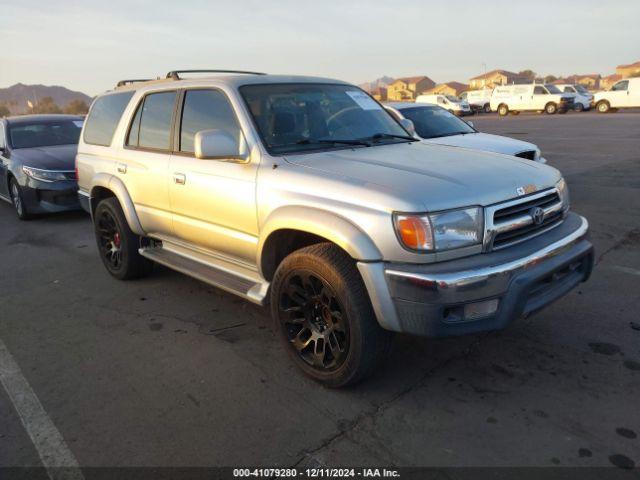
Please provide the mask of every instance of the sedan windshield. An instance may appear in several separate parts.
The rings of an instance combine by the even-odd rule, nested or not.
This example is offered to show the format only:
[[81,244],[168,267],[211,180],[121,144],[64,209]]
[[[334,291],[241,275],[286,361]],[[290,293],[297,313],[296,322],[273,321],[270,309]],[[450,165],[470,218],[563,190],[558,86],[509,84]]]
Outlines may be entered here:
[[545,84],[545,88],[552,94],[558,94],[562,93],[555,85],[551,84]]
[[589,91],[582,85],[575,85],[575,87],[574,88],[579,92],[583,94],[589,94]]
[[9,138],[11,146],[14,149],[62,145],[78,144],[80,134],[82,126],[82,120],[58,120],[56,121],[35,121],[32,123],[17,123],[9,126]]
[[439,107],[419,106],[421,107],[411,107],[403,109],[400,111],[403,116],[413,122],[415,127],[416,132],[420,137],[425,139],[462,134],[468,134],[477,132],[472,127],[465,122],[449,112]]
[[262,139],[270,153],[277,154],[294,153],[324,149],[349,148],[412,141],[407,132],[379,104],[363,91],[354,86],[333,84],[306,84],[276,84],[246,85],[239,89],[248,107]]

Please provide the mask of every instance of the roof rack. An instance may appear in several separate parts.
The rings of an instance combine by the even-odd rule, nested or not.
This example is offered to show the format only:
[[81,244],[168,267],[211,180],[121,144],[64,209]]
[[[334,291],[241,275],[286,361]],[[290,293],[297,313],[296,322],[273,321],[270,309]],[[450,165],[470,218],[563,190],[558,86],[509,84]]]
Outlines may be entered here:
[[126,80],[122,80],[118,81],[116,87],[120,87],[125,85],[134,83],[151,81],[153,79],[124,79]]
[[249,71],[231,70],[207,69],[197,69],[193,70],[177,70],[171,71],[167,73],[166,78],[170,78],[176,80],[180,80],[180,74],[187,73],[227,73],[236,74],[259,75],[266,75],[266,73]]

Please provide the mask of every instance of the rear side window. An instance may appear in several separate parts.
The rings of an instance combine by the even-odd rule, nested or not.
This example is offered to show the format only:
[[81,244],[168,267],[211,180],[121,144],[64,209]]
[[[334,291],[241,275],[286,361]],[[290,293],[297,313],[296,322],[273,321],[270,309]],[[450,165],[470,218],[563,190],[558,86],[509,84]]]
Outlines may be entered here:
[[147,148],[157,150],[169,150],[171,143],[171,131],[172,119],[175,103],[176,95],[175,91],[166,92],[153,93],[146,96],[138,108],[136,113],[127,138],[127,145],[132,147]]
[[226,97],[222,92],[214,90],[187,90],[185,96],[181,123],[180,140],[180,152],[194,153],[194,138],[196,133],[203,130],[216,129],[225,131],[235,138],[239,138],[240,128],[232,107]]
[[107,95],[96,99],[87,118],[83,136],[86,143],[96,145],[109,146],[121,117],[124,110],[135,92],[131,91],[120,93]]

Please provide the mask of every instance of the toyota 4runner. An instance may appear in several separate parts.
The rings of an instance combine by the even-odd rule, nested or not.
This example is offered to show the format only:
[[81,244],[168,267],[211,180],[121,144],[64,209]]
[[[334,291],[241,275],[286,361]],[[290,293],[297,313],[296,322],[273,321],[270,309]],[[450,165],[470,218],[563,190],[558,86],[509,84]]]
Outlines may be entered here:
[[567,186],[557,169],[523,159],[462,148],[421,143],[364,91],[345,82],[320,78],[212,71],[209,77],[185,78],[176,70],[160,81],[126,81],[94,100],[82,132],[77,158],[80,202],[92,215],[99,253],[108,272],[121,280],[147,276],[156,262],[262,305],[270,304],[272,318],[294,362],[309,376],[334,388],[354,383],[374,371],[389,348],[392,331],[440,337],[496,330],[551,303],[588,278],[594,261],[586,219],[570,211]]

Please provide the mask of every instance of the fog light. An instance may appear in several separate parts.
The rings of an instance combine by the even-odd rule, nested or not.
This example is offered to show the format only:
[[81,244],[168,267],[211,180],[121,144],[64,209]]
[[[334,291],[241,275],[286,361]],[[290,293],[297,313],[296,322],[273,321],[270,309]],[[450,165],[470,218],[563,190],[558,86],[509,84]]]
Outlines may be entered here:
[[473,320],[488,316],[494,314],[497,310],[499,303],[499,299],[493,299],[485,301],[468,304],[464,306],[464,314],[465,320]]

